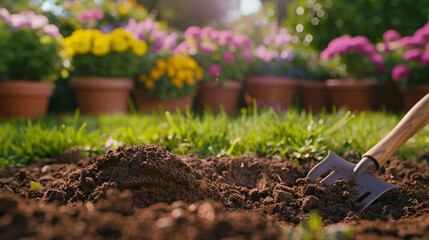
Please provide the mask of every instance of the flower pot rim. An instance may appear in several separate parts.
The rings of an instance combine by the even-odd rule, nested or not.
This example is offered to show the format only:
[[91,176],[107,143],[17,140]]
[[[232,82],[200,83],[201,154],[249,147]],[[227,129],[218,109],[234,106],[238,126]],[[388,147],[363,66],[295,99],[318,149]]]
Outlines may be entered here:
[[46,96],[49,97],[53,95],[54,84],[49,82],[29,81],[9,81],[5,82],[0,82],[0,96],[14,96],[12,95],[20,96],[38,96],[42,97]]
[[169,98],[163,99],[159,98],[155,95],[150,95],[146,93],[141,89],[140,88],[136,88],[131,91],[131,95],[134,97],[136,97],[136,95],[142,95],[146,98],[149,98],[155,100],[173,100],[185,98],[192,97],[192,98],[195,97],[195,94],[185,94],[183,95],[179,98]]
[[326,81],[326,85],[330,87],[351,87],[351,88],[355,87],[376,86],[377,84],[377,82],[376,81],[372,79],[368,80],[356,81],[343,80],[335,79],[329,79]]
[[301,81],[300,80],[299,85],[303,87],[307,87],[312,88],[310,87],[319,88],[323,87],[323,88],[327,87],[327,85],[326,81],[311,81],[303,80],[305,81]]
[[250,85],[258,85],[262,87],[265,86],[297,86],[300,82],[298,78],[293,77],[273,76],[262,76],[256,75],[258,76],[250,76],[245,79],[244,84],[249,86]]
[[73,89],[78,90],[76,89],[97,90],[107,90],[111,89],[116,90],[130,90],[134,88],[134,82],[132,78],[119,78],[97,77],[71,77],[69,82],[69,86]]
[[213,88],[220,88],[237,89],[241,89],[242,85],[242,82],[231,80],[227,80],[222,83],[221,83],[217,81],[212,81],[200,82],[199,85],[201,86]]

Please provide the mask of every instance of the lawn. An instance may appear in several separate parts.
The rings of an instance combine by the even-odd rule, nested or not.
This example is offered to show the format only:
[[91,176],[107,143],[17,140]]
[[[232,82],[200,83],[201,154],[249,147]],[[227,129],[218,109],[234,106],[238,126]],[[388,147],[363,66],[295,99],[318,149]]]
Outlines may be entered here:
[[[173,153],[183,155],[189,152],[194,152],[201,158],[213,156],[237,156],[257,153],[258,156],[277,156],[295,161],[320,160],[325,156],[328,150],[341,154],[349,150],[362,154],[384,137],[399,121],[403,115],[386,112],[352,112],[343,110],[314,114],[294,109],[284,112],[277,112],[271,109],[243,108],[240,114],[229,116],[223,113],[216,115],[206,112],[202,114],[187,113],[181,114],[167,112],[150,114],[133,113],[117,115],[101,116],[97,118],[82,116],[77,113],[61,117],[51,116],[30,120],[0,121],[0,165],[26,165],[29,161],[44,158],[53,158],[70,147],[77,146],[87,155],[96,154],[102,155],[110,149],[123,145],[150,144],[159,144]],[[427,126],[395,153],[411,161],[417,151],[426,150],[429,142],[429,129]]]

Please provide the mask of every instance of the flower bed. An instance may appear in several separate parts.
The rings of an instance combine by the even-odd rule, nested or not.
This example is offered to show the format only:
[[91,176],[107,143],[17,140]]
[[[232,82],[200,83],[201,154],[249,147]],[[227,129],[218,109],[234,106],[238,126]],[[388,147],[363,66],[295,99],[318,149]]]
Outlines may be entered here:
[[[422,240],[428,233],[428,195],[428,153],[416,156],[423,162],[415,164],[394,156],[382,170],[379,178],[404,187],[387,193],[361,214],[356,214],[355,191],[352,185],[346,185],[340,180],[330,187],[320,187],[304,178],[314,163],[295,164],[283,159],[268,159],[251,156],[232,158],[214,158],[200,159],[193,153],[182,156],[174,156],[163,148],[153,145],[131,147],[121,147],[103,157],[78,160],[75,154],[63,153],[60,158],[42,161],[24,168],[15,168],[0,172],[0,185],[4,189],[0,194],[0,200],[6,208],[1,208],[2,215],[22,219],[2,231],[2,237],[14,238],[32,235],[42,238],[53,237],[88,237],[141,238],[156,239],[174,237],[186,239],[199,239],[231,237],[262,237],[266,239],[286,239],[290,235],[300,239],[307,234],[332,239],[345,239],[383,236],[387,230],[392,238],[414,237]],[[293,227],[309,217],[311,226],[301,225],[294,232]],[[343,157],[353,162],[359,161],[356,155],[350,152]],[[320,213],[321,219],[314,215],[309,215],[314,209]],[[59,163],[58,160],[67,161],[73,163]],[[327,230],[321,231],[323,225]],[[43,228],[35,227],[43,224]]]

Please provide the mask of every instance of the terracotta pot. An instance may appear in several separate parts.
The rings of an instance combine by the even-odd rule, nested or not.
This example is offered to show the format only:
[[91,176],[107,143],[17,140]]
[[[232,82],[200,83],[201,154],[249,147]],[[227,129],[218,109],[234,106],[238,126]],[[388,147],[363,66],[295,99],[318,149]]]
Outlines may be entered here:
[[77,103],[78,107],[81,109],[81,113],[84,114],[96,116],[100,114],[107,114],[122,113],[128,111],[128,98],[130,90],[134,88],[134,83],[132,79],[126,78],[113,78],[91,77],[72,77],[69,83],[70,87],[75,90]]
[[375,91],[376,83],[372,81],[359,81],[337,80],[328,80],[327,85],[330,91],[331,96],[333,105],[337,106],[337,108],[345,107],[353,111],[359,111],[368,110],[372,109],[374,104],[375,98]]
[[417,102],[427,94],[429,93],[429,83],[427,84],[420,84],[409,86],[404,87],[404,89],[402,90],[404,102],[406,110],[408,110],[412,108]]
[[48,83],[32,81],[12,81],[8,82],[0,82],[0,116],[4,118],[15,118],[19,117],[32,118],[38,116],[46,115],[50,97],[52,96],[54,87],[52,83]]
[[178,109],[182,113],[186,112],[186,108],[192,106],[193,102],[194,96],[190,95],[185,96],[179,99],[157,99],[156,97],[150,96],[146,94],[142,91],[138,89],[132,91],[135,104],[138,110],[144,112],[150,113],[160,110],[160,106],[165,111],[176,112]]
[[242,87],[242,83],[236,81],[228,80],[222,85],[215,81],[207,82],[203,82],[199,84],[198,92],[197,97],[198,106],[202,109],[206,107],[212,110],[214,114],[219,113],[222,107],[228,115],[232,115],[236,110],[240,91]]
[[304,80],[300,81],[299,88],[301,102],[301,106],[306,109],[313,112],[318,112],[323,109],[328,110],[331,108],[332,103],[330,93],[328,88],[325,82]]
[[256,99],[256,103],[260,106],[270,106],[278,110],[286,110],[292,106],[294,102],[294,98],[298,87],[299,82],[298,79],[289,77],[263,76],[252,76],[246,78],[244,82],[245,88],[245,100],[248,105],[253,105],[253,99]]
[[384,83],[379,83],[376,85],[375,94],[375,104],[374,108],[377,110],[384,109],[391,111],[399,112],[404,110],[404,103],[403,99],[402,94],[399,88],[393,85],[388,84]]

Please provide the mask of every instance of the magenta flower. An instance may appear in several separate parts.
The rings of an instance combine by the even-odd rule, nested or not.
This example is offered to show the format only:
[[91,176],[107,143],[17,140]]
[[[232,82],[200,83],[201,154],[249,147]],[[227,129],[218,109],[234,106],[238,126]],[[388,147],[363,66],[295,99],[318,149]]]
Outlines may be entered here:
[[213,64],[208,67],[208,72],[210,76],[214,78],[218,76],[221,72],[221,68],[220,66],[216,64]]
[[409,61],[420,61],[420,60],[422,56],[422,50],[417,48],[415,49],[411,49],[405,52],[402,57],[403,57],[404,60]]
[[395,30],[392,29],[387,31],[383,34],[383,40],[387,42],[393,41],[397,41],[397,40],[401,39],[401,35]]
[[429,40],[429,22],[427,23],[421,28],[416,30],[414,34],[414,37],[420,39],[427,40],[425,41]]
[[223,57],[225,62],[227,63],[231,63],[235,61],[235,56],[234,54],[230,52],[226,52]]
[[421,59],[421,64],[424,65],[429,65],[429,51],[428,49],[422,54]]
[[214,50],[214,46],[211,44],[205,44],[201,46],[201,52],[207,54],[209,54],[213,52]]
[[49,24],[43,27],[43,32],[44,30],[45,34],[49,35],[54,38],[56,38],[60,35],[58,27],[52,24]]
[[420,37],[411,36],[413,37],[406,36],[408,37],[404,37],[399,40],[400,46],[405,47],[423,47],[425,43],[424,39]]
[[186,39],[193,37],[198,37],[200,36],[201,28],[197,26],[192,26],[188,27],[185,31],[184,36]]
[[211,31],[209,34],[209,38],[210,36],[211,41],[215,42],[219,41],[220,37],[220,32],[215,30]]
[[79,22],[84,23],[91,21],[97,21],[103,18],[104,17],[104,13],[100,10],[95,8],[94,9],[82,10],[77,17]]
[[407,65],[403,64],[402,64],[395,66],[392,70],[392,78],[393,80],[398,82],[399,81],[405,81],[408,77],[410,73],[410,70]]

